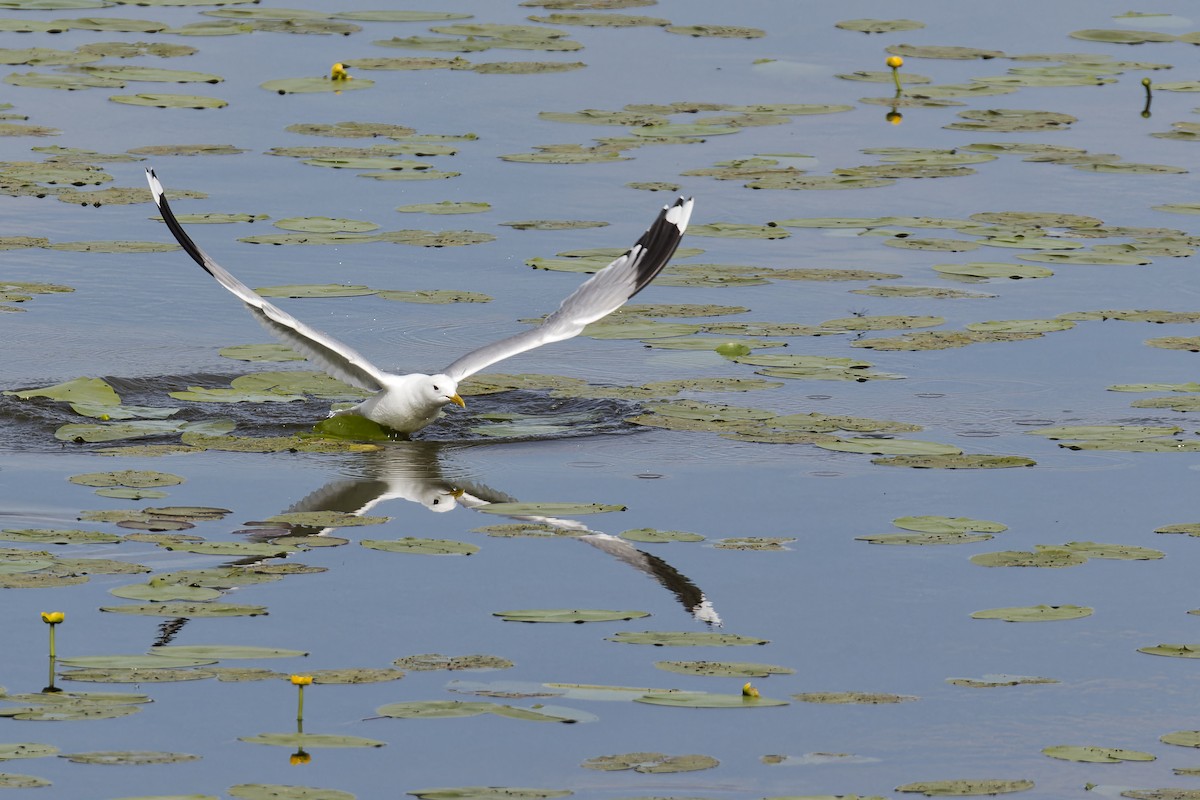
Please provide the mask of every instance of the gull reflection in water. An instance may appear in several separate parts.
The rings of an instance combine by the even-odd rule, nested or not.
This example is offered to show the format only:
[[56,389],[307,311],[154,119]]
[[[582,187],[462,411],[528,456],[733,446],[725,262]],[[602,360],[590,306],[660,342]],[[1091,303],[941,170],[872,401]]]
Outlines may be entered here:
[[[435,513],[445,513],[460,507],[477,511],[493,503],[517,502],[514,498],[483,485],[467,481],[452,481],[443,477],[440,455],[444,447],[434,443],[416,441],[390,444],[381,451],[366,454],[355,465],[363,477],[335,479],[293,504],[285,512],[335,511],[363,516],[379,503],[398,499],[416,503]],[[694,618],[709,625],[721,626],[720,616],[700,588],[662,558],[640,550],[624,539],[592,529],[576,520],[534,515],[497,515],[524,522],[540,523],[578,533],[574,538],[603,552],[653,578],[671,593]],[[289,535],[321,535],[330,530],[294,525]]]

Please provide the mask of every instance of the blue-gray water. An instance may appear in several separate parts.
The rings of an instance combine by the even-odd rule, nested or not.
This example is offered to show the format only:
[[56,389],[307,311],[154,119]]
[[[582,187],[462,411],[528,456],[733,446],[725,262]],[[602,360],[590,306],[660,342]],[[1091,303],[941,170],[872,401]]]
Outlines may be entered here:
[[[928,352],[879,352],[851,347],[854,336],[792,337],[785,352],[860,358],[905,380],[852,383],[791,380],[771,391],[693,396],[777,411],[860,415],[924,425],[914,438],[954,444],[971,453],[1029,456],[1037,467],[1001,470],[915,470],[872,465],[870,456],[726,440],[712,433],[647,429],[624,435],[444,446],[415,460],[401,444],[392,456],[218,453],[113,460],[54,440],[43,411],[6,418],[0,462],[4,528],[118,528],[74,521],[82,509],[211,504],[233,512],[195,531],[216,542],[335,481],[379,479],[471,485],[523,500],[615,503],[628,510],[583,520],[607,534],[645,527],[697,532],[710,542],[640,545],[704,592],[729,632],[772,640],[763,648],[659,648],[605,641],[619,630],[706,630],[659,581],[575,539],[489,538],[470,529],[506,520],[459,507],[442,514],[398,498],[374,506],[388,524],[335,531],[353,541],[291,558],[329,571],[235,590],[226,600],[268,606],[267,617],[188,621],[173,644],[263,644],[311,651],[304,660],[252,662],[282,671],[388,666],[402,655],[488,653],[513,659],[516,668],[490,673],[413,672],[393,683],[309,688],[305,730],[382,739],[383,750],[314,750],[311,764],[291,766],[287,750],[238,742],[238,738],[292,726],[294,692],[286,682],[144,684],[155,703],[124,719],[39,724],[0,719],[0,742],[43,741],[66,752],[161,749],[199,754],[203,761],[169,766],[89,766],[48,759],[7,762],[2,770],[52,779],[44,795],[72,799],[222,792],[239,783],[305,784],[380,798],[436,786],[493,785],[570,789],[581,797],[889,794],[902,783],[955,778],[1023,778],[1037,782],[1027,797],[1083,796],[1084,784],[1199,788],[1170,769],[1197,766],[1191,751],[1158,742],[1160,734],[1196,728],[1194,663],[1136,653],[1138,646],[1199,641],[1192,538],[1154,534],[1161,525],[1196,521],[1194,453],[1071,452],[1025,432],[1038,424],[1177,424],[1192,431],[1189,415],[1128,407],[1138,395],[1105,391],[1110,384],[1193,381],[1197,355],[1145,347],[1145,338],[1192,334],[1196,326],[1092,321],[1039,339]],[[276,230],[269,223],[191,226],[204,248],[252,285],[340,282],[390,289],[465,288],[493,295],[491,304],[414,306],[369,297],[280,303],[394,370],[438,369],[469,348],[521,329],[518,319],[550,311],[582,276],[527,269],[525,259],[579,248],[628,246],[669,196],[626,189],[628,181],[673,181],[696,198],[695,222],[756,223],[804,216],[962,216],[987,211],[1059,211],[1095,216],[1110,224],[1197,229],[1192,217],[1151,210],[1155,204],[1193,202],[1197,146],[1148,136],[1193,118],[1194,94],[1158,91],[1146,120],[1140,82],[1192,79],[1192,44],[1109,45],[1069,39],[1071,30],[1114,27],[1127,6],[1110,2],[741,4],[668,1],[623,12],[766,29],[763,39],[689,38],[649,28],[562,27],[585,48],[573,54],[491,50],[468,60],[584,60],[586,69],[558,74],[502,76],[443,70],[353,73],[377,84],[364,92],[279,96],[258,87],[266,79],[322,75],[339,59],[449,54],[383,49],[371,41],[426,33],[430,24],[370,22],[350,37],[257,33],[223,38],[111,33],[3,34],[3,46],[72,48],[91,41],[172,41],[200,48],[193,57],[115,61],[219,73],[223,84],[147,84],[69,92],[8,86],[1,99],[61,136],[0,138],[0,159],[41,160],[30,146],[59,145],[110,153],[153,144],[233,144],[247,153],[106,165],[118,186],[139,186],[150,164],[169,187],[207,192],[208,200],[176,202],[176,210],[367,218],[387,229],[463,227],[497,236],[490,244],[433,249],[387,244],[272,248],[235,239]],[[147,380],[254,369],[216,355],[218,347],[266,339],[240,305],[179,253],[115,255],[29,249],[0,252],[0,280],[67,283],[74,294],[40,295],[4,316],[2,389],[44,386],[84,375]],[[854,231],[797,228],[784,240],[685,238],[705,254],[681,262],[865,269],[902,274],[899,284],[965,288],[997,295],[989,300],[887,299],[847,293],[869,284],[786,281],[721,289],[651,286],[638,302],[746,305],[740,320],[815,323],[852,314],[938,314],[954,331],[973,321],[1046,318],[1070,311],[1145,308],[1197,311],[1193,258],[1157,258],[1146,267],[1053,265],[1050,279],[960,284],[939,277],[932,264],[1013,260],[1025,250],[986,248],[959,254],[896,249]],[[449,680],[558,682],[739,692],[741,680],[674,675],[652,665],[662,659],[761,661],[797,671],[753,682],[769,698],[819,691],[887,692],[920,696],[900,705],[704,710],[567,699],[549,701],[598,715],[595,723],[564,725],[492,717],[422,720],[369,719],[387,702],[474,698],[446,691]],[[945,109],[904,109],[900,126],[857,98],[890,95],[890,85],[839,81],[835,73],[884,69],[885,46],[902,42],[970,46],[1020,53],[1072,51],[1175,66],[1167,71],[1127,71],[1109,86],[1026,89]],[[882,189],[762,192],[682,172],[756,154],[799,153],[816,158],[813,174],[879,161],[867,147],[955,147],[992,141],[1053,143],[1191,170],[1181,175],[1101,175],[1004,155],[967,177],[901,180]],[[631,149],[632,161],[579,166],[506,163],[497,156],[624,133],[624,128],[544,122],[537,113],[677,101],[725,103],[845,103],[857,108],[684,144]],[[124,602],[106,592],[147,576],[96,576],[81,586],[3,592],[1,683],[10,692],[36,691],[46,682],[42,611],[63,610],[62,655],[141,653],[158,639],[160,619],[99,612]],[[479,134],[455,155],[421,159],[463,175],[444,181],[384,182],[264,154],[270,147],[373,143],[289,134],[292,123],[352,121],[404,123],[423,133]],[[499,365],[501,371],[575,375],[596,384],[753,374],[713,353],[646,349],[638,342],[576,338]],[[148,204],[81,207],[46,198],[3,198],[3,235],[170,241]],[[1160,548],[1167,558],[1146,562],[1094,560],[1068,569],[988,569],[968,562],[972,554],[1088,540]],[[912,514],[977,517],[1010,526],[990,542],[943,547],[881,547],[854,540]],[[66,476],[115,469],[158,469],[187,478],[161,502],[101,499]],[[959,109],[1049,109],[1080,118],[1066,131],[996,134],[945,130]],[[677,776],[583,770],[586,758],[637,751],[711,754],[720,767]],[[491,612],[519,608],[634,608],[654,615],[634,622],[562,625],[502,623]],[[166,572],[228,561],[129,543],[51,548],[56,554],[127,559]],[[463,540],[482,547],[470,558],[391,554],[360,548],[357,539],[409,536]],[[903,70],[952,84],[1038,62],[907,59]],[[975,610],[1041,604],[1094,606],[1094,615],[1077,621],[1019,624],[970,619]],[[1041,748],[1065,743],[1151,751],[1154,763],[1081,764],[1045,758]],[[108,95],[143,91],[209,94],[231,103],[218,111],[117,106]],[[107,15],[193,23],[202,8],[114,8],[3,13],[38,19]],[[544,9],[459,0],[437,9],[475,14],[472,22],[519,23]],[[871,36],[834,29],[836,20],[901,16],[926,22],[925,30]],[[944,679],[991,673],[1053,677],[1059,684],[986,689],[951,687]],[[444,200],[489,201],[489,213],[448,217],[396,214],[395,206]],[[538,218],[608,220],[610,227],[554,232],[517,232],[498,223]],[[795,537],[785,553],[725,551],[710,541],[735,536]],[[860,756],[841,764],[772,766],[759,757],[820,752]],[[239,433],[264,433],[277,409],[262,405]],[[1166,2],[1147,10],[1190,14],[1189,4]],[[69,689],[127,689],[65,682]]]

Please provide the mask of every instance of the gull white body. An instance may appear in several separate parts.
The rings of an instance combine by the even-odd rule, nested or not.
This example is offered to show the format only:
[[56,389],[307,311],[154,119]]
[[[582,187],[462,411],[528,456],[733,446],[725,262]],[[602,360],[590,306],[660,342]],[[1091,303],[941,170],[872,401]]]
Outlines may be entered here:
[[693,200],[681,198],[662,209],[654,223],[630,249],[592,276],[563,301],[539,326],[473,350],[435,374],[396,374],[381,370],[351,347],[311,327],[264,299],[209,257],[191,239],[174,216],[154,171],[147,169],[147,179],[155,202],[169,229],[186,252],[221,285],[244,302],[253,316],[273,335],[337,379],[376,394],[343,413],[358,414],[404,435],[422,429],[435,421],[446,404],[466,405],[458,393],[458,382],[492,364],[541,345],[574,337],[587,325],[612,313],[648,285],[674,254],[690,220]]

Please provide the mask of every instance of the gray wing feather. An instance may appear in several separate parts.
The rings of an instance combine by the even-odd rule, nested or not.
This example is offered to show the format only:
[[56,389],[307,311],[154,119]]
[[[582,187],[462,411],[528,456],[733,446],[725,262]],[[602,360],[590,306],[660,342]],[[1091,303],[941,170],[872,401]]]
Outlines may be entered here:
[[551,342],[564,340],[578,335],[586,325],[612,313],[643,289],[662,270],[676,250],[690,218],[693,200],[680,197],[673,205],[664,207],[656,220],[632,248],[592,276],[562,302],[559,308],[551,314],[537,327],[479,348],[459,358],[442,372],[452,379],[459,381],[501,360]]
[[155,202],[167,226],[188,255],[224,287],[244,302],[250,312],[270,333],[317,365],[333,377],[365,390],[378,391],[384,388],[386,373],[377,368],[358,352],[336,339],[308,326],[263,298],[218,264],[192,241],[175,217],[165,197],[163,188],[152,169],[147,169],[147,178]]

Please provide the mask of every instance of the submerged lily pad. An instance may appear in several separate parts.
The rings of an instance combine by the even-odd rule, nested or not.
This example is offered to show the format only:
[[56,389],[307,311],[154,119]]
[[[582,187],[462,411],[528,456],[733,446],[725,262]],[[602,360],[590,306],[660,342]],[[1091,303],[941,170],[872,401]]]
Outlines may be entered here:
[[660,646],[739,646],[768,644],[768,640],[734,634],[710,632],[682,632],[648,631],[642,632],[622,631],[606,639],[609,641]]
[[650,616],[649,612],[637,611],[623,611],[592,609],[524,609],[497,612],[493,612],[493,616],[500,617],[506,621],[534,623],[573,623],[619,621],[626,621]]

